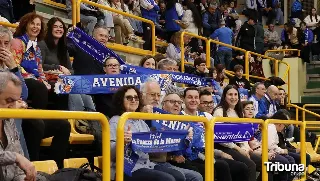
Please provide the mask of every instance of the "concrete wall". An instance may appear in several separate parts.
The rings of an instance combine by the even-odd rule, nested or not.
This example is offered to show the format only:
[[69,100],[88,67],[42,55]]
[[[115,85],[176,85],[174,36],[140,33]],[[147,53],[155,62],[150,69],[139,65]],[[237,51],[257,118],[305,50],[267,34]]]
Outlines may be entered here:
[[[301,97],[306,87],[306,64],[302,62],[303,61],[299,58],[284,58],[283,61],[289,64],[290,68],[290,73],[289,71],[290,77],[290,99],[292,103],[301,103]],[[263,68],[265,76],[268,77],[272,76],[270,67],[268,59],[264,59],[263,62]],[[285,64],[280,64],[279,67],[279,77],[283,78],[286,83],[288,79],[287,77],[285,78],[283,77],[287,67],[286,66]],[[282,87],[288,92],[288,86],[287,84]]]

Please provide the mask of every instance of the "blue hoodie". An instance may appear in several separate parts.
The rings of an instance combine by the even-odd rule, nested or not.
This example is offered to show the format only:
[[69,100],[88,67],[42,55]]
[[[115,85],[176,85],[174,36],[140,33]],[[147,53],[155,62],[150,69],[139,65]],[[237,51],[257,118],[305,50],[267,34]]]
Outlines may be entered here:
[[291,11],[293,12],[297,12],[302,11],[302,5],[300,1],[301,0],[295,0],[293,4],[292,5]]

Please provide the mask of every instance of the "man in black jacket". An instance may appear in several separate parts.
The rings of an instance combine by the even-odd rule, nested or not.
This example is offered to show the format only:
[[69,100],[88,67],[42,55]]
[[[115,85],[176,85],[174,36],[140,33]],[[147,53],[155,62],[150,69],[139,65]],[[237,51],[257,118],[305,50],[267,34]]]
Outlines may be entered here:
[[248,21],[245,22],[241,27],[239,32],[237,36],[236,45],[240,46],[239,47],[244,49],[248,51],[251,51],[255,52],[256,48],[255,45],[255,39],[256,33],[255,28],[254,26],[256,22],[256,18],[254,17],[249,17]]

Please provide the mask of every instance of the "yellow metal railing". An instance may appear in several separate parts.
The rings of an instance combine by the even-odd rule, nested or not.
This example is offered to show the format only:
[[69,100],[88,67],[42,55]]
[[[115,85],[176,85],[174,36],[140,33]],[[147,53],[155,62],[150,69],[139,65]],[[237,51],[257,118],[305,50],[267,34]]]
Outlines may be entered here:
[[[143,113],[131,112],[127,112],[122,115],[118,122],[117,133],[116,152],[117,150],[116,163],[116,181],[123,181],[124,159],[124,128],[126,121],[130,119],[155,120],[181,121],[196,122],[203,122],[205,127],[205,145],[206,149],[205,156],[205,174],[206,176],[205,181],[212,181],[214,176],[213,171],[213,138],[214,140],[213,133],[213,122],[209,121],[204,117],[194,116],[183,116],[179,115],[161,114]],[[102,168],[108,168],[107,166]]]
[[76,22],[80,22],[80,4],[83,3],[96,7],[102,9],[128,17],[141,21],[146,23],[151,24],[152,36],[152,56],[154,56],[156,52],[155,43],[155,25],[153,21],[143,18],[142,18],[138,16],[123,12],[124,11],[117,10],[110,7],[106,6],[96,3],[92,2],[88,0],[78,0],[77,4],[76,5]]
[[268,53],[271,52],[281,52],[285,53],[286,52],[290,52],[291,51],[292,52],[297,51],[298,52],[298,56],[300,56],[300,54],[301,50],[297,49],[283,49],[279,50],[268,50],[265,52],[265,56],[268,56]]
[[[13,109],[0,109],[0,118],[5,119],[3,118],[24,119],[43,119],[44,121],[48,119],[58,119],[63,120],[70,119],[93,120],[100,121],[102,128],[102,152],[103,158],[102,162],[103,168],[111,168],[110,161],[110,129],[109,124],[107,119],[103,114],[95,112],[87,112],[65,111],[60,111],[38,110],[33,110],[27,109],[29,110]],[[103,174],[103,181],[109,181],[110,179],[110,169],[105,169],[102,174]]]
[[208,46],[210,42],[209,42],[207,38],[189,32],[183,31],[181,34],[180,45],[181,53],[181,72],[184,72],[185,70],[185,64],[189,64],[193,65],[193,63],[185,62],[185,57],[184,38],[185,36],[189,36],[194,37],[198,39],[204,40],[206,44],[206,66],[209,67],[210,67],[211,62],[210,61],[210,46]]
[[0,21],[0,25],[7,27],[13,28],[17,28],[18,25],[16,24],[14,24],[6,22]]

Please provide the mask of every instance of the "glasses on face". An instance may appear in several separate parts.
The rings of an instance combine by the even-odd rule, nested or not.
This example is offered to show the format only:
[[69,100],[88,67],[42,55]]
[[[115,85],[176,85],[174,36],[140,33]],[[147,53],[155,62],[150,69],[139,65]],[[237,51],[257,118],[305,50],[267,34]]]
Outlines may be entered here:
[[139,97],[137,95],[133,96],[131,95],[127,95],[129,96],[125,96],[126,100],[131,101],[136,100],[134,101],[139,101]]
[[182,105],[183,102],[178,100],[166,100],[162,102],[169,102],[171,104],[175,104]]
[[119,64],[108,64],[104,66],[107,66],[105,67],[112,68],[118,68],[119,66]]
[[206,101],[199,103],[205,106],[213,106],[214,104],[214,102],[212,101],[209,102]]
[[160,98],[161,96],[161,94],[157,93],[146,93],[149,95],[153,98]]

